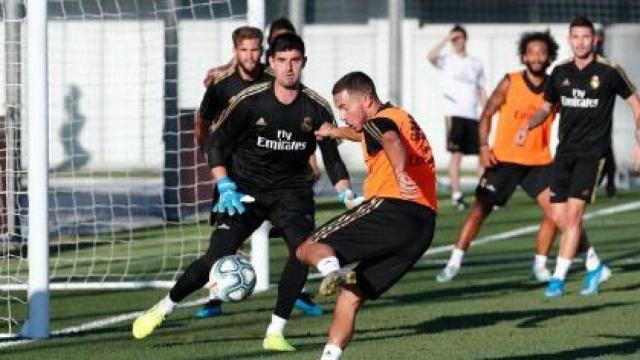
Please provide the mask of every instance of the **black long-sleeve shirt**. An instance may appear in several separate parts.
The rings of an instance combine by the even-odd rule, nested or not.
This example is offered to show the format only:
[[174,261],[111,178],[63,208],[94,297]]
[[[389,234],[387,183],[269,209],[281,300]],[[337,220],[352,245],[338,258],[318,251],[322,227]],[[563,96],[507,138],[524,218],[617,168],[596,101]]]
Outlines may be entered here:
[[220,114],[224,110],[229,106],[232,98],[248,87],[260,83],[267,82],[273,80],[273,76],[265,65],[258,64],[258,71],[254,78],[250,80],[243,79],[236,66],[223,73],[208,87],[204,96],[201,102],[199,112],[205,122],[206,127],[209,128],[211,124],[217,121]]
[[209,139],[207,148],[208,160],[210,167],[225,165],[225,149],[230,148],[233,173],[232,179],[237,183],[240,189],[248,193],[289,189],[312,189],[314,177],[308,161],[318,145],[322,153],[327,173],[333,184],[343,179],[349,179],[348,173],[338,151],[336,139],[327,139],[317,142],[314,133],[324,122],[335,123],[329,104],[320,96],[312,90],[302,85],[296,99],[290,104],[283,104],[276,98],[272,81],[252,86],[239,93],[220,116]]

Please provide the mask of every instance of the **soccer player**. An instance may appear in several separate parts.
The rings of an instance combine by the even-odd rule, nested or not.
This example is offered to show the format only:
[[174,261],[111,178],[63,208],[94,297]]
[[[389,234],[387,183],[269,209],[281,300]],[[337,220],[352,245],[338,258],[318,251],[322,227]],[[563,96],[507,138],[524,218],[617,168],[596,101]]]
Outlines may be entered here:
[[194,135],[199,146],[204,149],[212,123],[216,121],[222,111],[228,107],[231,98],[246,88],[255,84],[272,80],[272,76],[260,61],[262,53],[262,31],[253,27],[243,26],[234,30],[232,34],[234,65],[218,75],[213,82],[208,85],[199,110],[196,114],[196,122],[194,126]]
[[[476,198],[464,223],[446,266],[436,277],[438,282],[446,282],[452,280],[458,273],[464,256],[484,221],[491,213],[494,206],[504,206],[519,185],[536,201],[542,212],[542,218],[536,242],[536,251],[532,272],[537,281],[548,282],[552,275],[546,266],[546,260],[556,235],[557,229],[551,215],[551,207],[548,187],[552,160],[550,149],[550,139],[552,123],[556,114],[554,110],[547,115],[542,124],[531,133],[523,147],[517,146],[513,143],[514,136],[543,102],[543,91],[548,79],[546,70],[557,57],[558,45],[548,32],[523,33],[520,39],[518,49],[521,61],[525,66],[525,70],[507,74],[500,82],[490,97],[482,113],[479,125],[480,160],[485,170],[476,189]],[[586,264],[599,266],[599,259],[594,249],[589,247],[585,237],[581,243],[581,250],[587,252]],[[500,111],[494,146],[490,146],[488,141],[493,115]]]
[[[479,151],[478,140],[478,108],[484,106],[487,96],[485,89],[485,78],[482,63],[466,51],[467,31],[461,25],[455,25],[446,37],[428,52],[428,61],[443,72],[445,76],[444,88],[445,108],[445,115],[447,123],[447,149],[451,154],[449,172],[452,194],[452,205],[459,210],[463,210],[467,208],[460,185],[460,166],[464,155],[478,155]],[[452,44],[453,52],[448,54],[440,53],[448,41]],[[480,164],[477,172],[482,173]]]
[[[296,33],[295,27],[293,25],[286,17],[280,17],[272,22],[269,28],[269,33],[267,38],[267,42],[270,47],[273,40],[279,35],[286,33]],[[237,60],[234,56],[231,61],[223,65],[209,69],[203,81],[204,86],[208,88],[219,77],[225,74],[235,66]],[[312,302],[308,294],[304,293],[303,292],[304,298],[298,299],[302,302],[295,303],[297,308],[299,304],[302,310],[306,313],[320,315],[323,311]],[[313,171],[316,181],[319,180],[322,174],[320,167],[318,165],[316,155],[312,154],[309,160],[309,164]],[[268,68],[267,69],[267,74],[271,74]],[[202,125],[195,123],[202,128]],[[269,51],[267,50],[267,56]]]
[[[333,87],[334,102],[345,122],[354,130],[363,134],[361,145],[368,171],[364,186],[366,200],[361,205],[326,223],[298,248],[297,255],[303,262],[315,266],[324,277],[320,287],[320,294],[331,295],[343,286],[337,299],[326,345],[322,356],[323,360],[338,359],[353,336],[356,314],[366,300],[374,300],[392,286],[409,270],[428,248],[433,238],[437,205],[435,167],[431,149],[424,133],[409,113],[388,103],[382,104],[377,95],[373,81],[363,72],[351,72],[342,77]],[[341,270],[341,265],[354,262],[360,262],[353,272]],[[334,133],[326,124],[317,135],[324,136]]]
[[[276,77],[273,81],[252,86],[239,93],[221,115],[207,144],[207,158],[220,195],[214,208],[219,214],[209,248],[206,253],[188,267],[166,297],[136,320],[133,325],[133,335],[140,339],[149,335],[175,307],[177,303],[206,284],[211,266],[222,256],[233,254],[244,240],[267,218],[282,230],[289,253],[278,288],[278,299],[263,344],[263,349],[279,351],[296,351],[285,339],[282,332],[296,300],[306,280],[308,267],[295,258],[295,249],[312,233],[314,226],[313,174],[308,164],[310,154],[320,147],[328,174],[338,192],[343,191],[349,187],[348,173],[339,155],[336,141],[332,139],[316,140],[314,133],[323,123],[335,121],[328,103],[315,92],[300,83],[301,73],[306,60],[304,42],[296,34],[283,34],[274,39],[269,61]],[[232,174],[227,172],[225,149],[231,149]],[[240,201],[245,194],[252,196],[256,202],[244,204]]]
[[[640,99],[633,86],[620,66],[594,53],[595,47],[594,27],[591,21],[584,17],[578,17],[569,25],[569,41],[574,57],[555,67],[544,92],[544,103],[518,133],[514,141],[521,146],[528,141],[528,133],[542,124],[555,106],[560,107],[559,141],[552,167],[550,190],[553,220],[562,232],[561,243],[554,273],[545,290],[545,297],[560,297],[565,291],[565,278],[575,254],[582,231],[582,219],[587,203],[591,202],[601,164],[601,160],[611,141],[612,113],[616,95],[626,99],[631,105],[637,128],[635,135],[637,140],[636,149],[640,143]],[[588,267],[581,294],[586,295],[597,294],[600,283],[610,275],[610,270],[601,263],[595,268]]]
[[[270,47],[273,40],[279,35],[286,33],[296,33],[295,27],[293,25],[287,18],[281,17],[271,22],[269,29],[269,33],[267,37],[267,42]],[[203,81],[204,86],[208,87],[215,81],[217,77],[226,72],[234,66],[237,60],[234,56],[229,62],[223,65],[209,69]]]
[[[196,114],[196,120],[194,126],[194,134],[200,147],[204,148],[209,135],[211,124],[217,120],[221,112],[228,107],[231,98],[246,88],[255,84],[273,80],[272,74],[260,61],[262,53],[262,32],[256,28],[245,26],[235,29],[232,35],[234,47],[234,66],[218,76],[214,82],[208,87],[199,110]],[[321,307],[314,303],[310,294],[303,291],[296,301],[295,306],[306,314],[314,316],[321,315],[323,311]],[[194,314],[197,318],[216,316],[222,313],[220,300],[212,299]],[[265,231],[264,237],[269,237],[268,227],[262,227],[256,232]],[[217,192],[214,190],[214,204],[217,199]],[[227,163],[227,170],[231,172],[231,164]],[[314,178],[318,176],[314,167]],[[310,164],[315,164],[315,158]]]

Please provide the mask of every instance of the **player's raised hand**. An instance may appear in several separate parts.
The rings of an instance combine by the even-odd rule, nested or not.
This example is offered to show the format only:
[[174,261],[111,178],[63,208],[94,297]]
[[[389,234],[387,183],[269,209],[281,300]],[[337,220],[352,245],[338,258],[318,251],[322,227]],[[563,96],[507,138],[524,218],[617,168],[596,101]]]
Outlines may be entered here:
[[400,172],[396,173],[396,178],[398,182],[400,194],[404,199],[410,200],[414,199],[418,197],[418,191],[419,189],[417,185],[414,181],[405,171]]
[[231,216],[235,215],[236,213],[240,214],[244,213],[245,209],[243,202],[252,202],[253,198],[248,197],[248,196],[237,191],[237,185],[228,177],[224,177],[217,180],[216,183],[220,195],[218,201],[212,208],[212,212],[222,213],[226,213]]
[[333,130],[337,127],[336,126],[328,122],[324,122],[320,127],[319,129],[315,131],[315,135],[317,140],[320,141],[324,139],[325,138],[331,138],[333,134]]
[[515,137],[514,142],[516,146],[524,146],[529,129],[528,124],[525,124],[517,133]]
[[497,160],[492,150],[489,146],[485,144],[480,147],[480,162],[482,166],[486,168],[495,166],[497,164]]

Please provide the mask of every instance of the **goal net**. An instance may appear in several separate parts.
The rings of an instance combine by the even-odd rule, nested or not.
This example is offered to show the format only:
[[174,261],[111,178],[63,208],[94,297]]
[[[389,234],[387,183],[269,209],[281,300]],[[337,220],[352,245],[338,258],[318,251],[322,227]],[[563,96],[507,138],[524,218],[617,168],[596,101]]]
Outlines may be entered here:
[[[202,81],[208,68],[227,62],[231,55],[231,31],[246,22],[247,3],[239,1],[120,0],[108,1],[48,1],[49,188],[49,272],[51,289],[94,288],[102,289],[148,286],[167,286],[208,244],[210,228],[206,222],[212,186],[208,169],[194,144],[192,132],[193,114],[205,89]],[[24,320],[28,266],[27,228],[29,221],[27,190],[28,133],[40,129],[28,129],[26,76],[28,20],[27,3],[19,0],[5,0],[3,4],[0,57],[0,95],[4,105],[0,113],[0,164],[2,175],[0,193],[0,321],[0,332],[10,334],[19,330],[16,326]]]

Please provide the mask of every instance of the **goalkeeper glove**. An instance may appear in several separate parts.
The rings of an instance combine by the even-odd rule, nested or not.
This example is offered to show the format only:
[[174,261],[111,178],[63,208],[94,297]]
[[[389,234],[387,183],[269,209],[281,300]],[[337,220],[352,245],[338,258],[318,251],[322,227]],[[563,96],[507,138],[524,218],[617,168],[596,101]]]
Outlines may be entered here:
[[353,208],[359,205],[363,202],[364,198],[360,196],[359,198],[350,188],[343,188],[338,194],[338,202],[344,204],[347,209]]
[[241,214],[246,210],[242,202],[245,195],[237,191],[237,185],[228,177],[224,177],[217,180],[216,183],[219,193],[219,198],[217,202],[212,208],[212,212],[222,213],[226,213],[229,215]]

